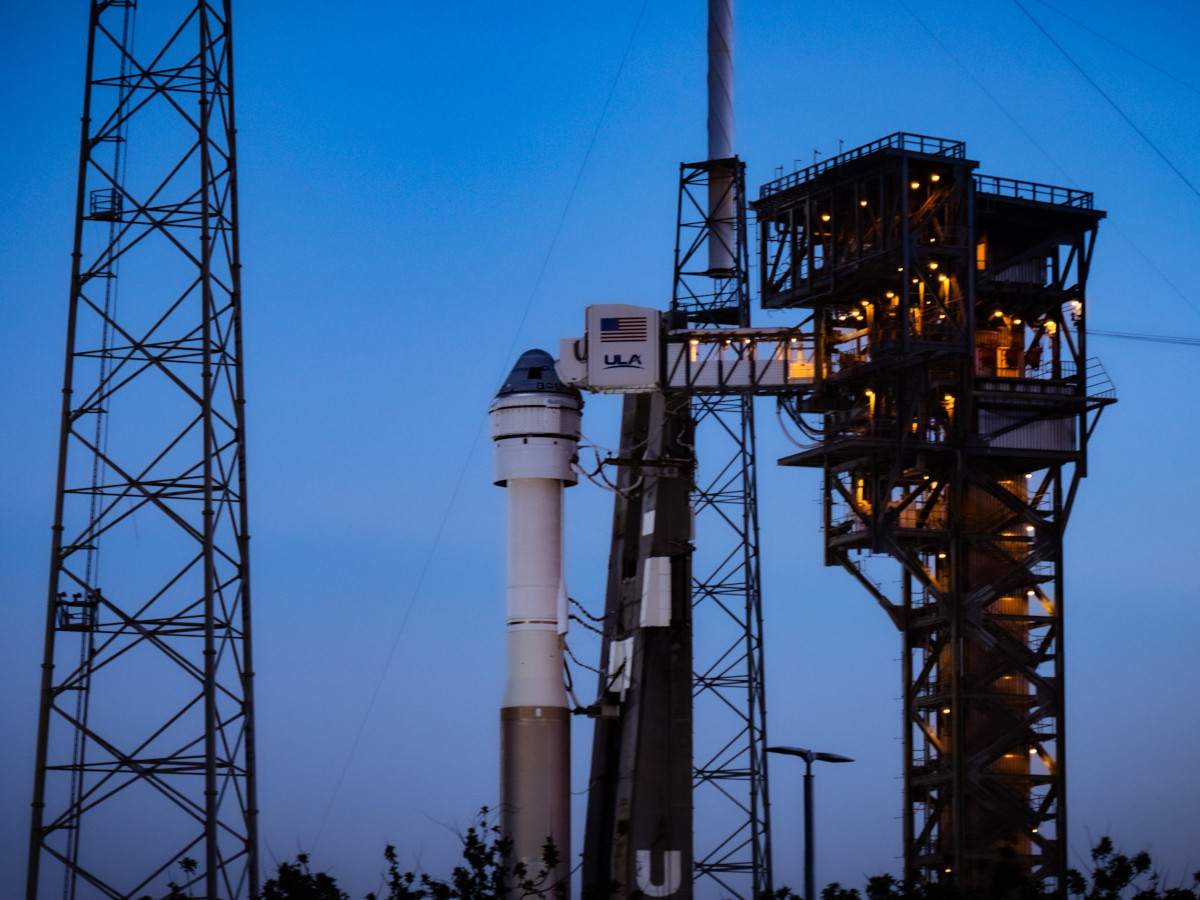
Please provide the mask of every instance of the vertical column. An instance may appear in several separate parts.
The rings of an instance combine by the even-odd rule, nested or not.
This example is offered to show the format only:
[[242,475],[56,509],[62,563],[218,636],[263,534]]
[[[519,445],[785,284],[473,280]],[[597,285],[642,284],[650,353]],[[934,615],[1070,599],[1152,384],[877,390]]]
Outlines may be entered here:
[[564,684],[562,639],[567,621],[562,571],[562,489],[578,480],[572,468],[578,438],[582,400],[578,391],[560,382],[551,357],[541,350],[524,353],[496,396],[489,414],[495,449],[495,483],[507,489],[508,523],[507,591],[506,595],[507,661],[505,688],[501,706],[501,832],[513,842],[512,863],[524,865],[527,878],[538,879],[544,868],[543,857],[546,842],[553,841],[561,863],[546,873],[546,887],[570,875],[570,712]]
[[[709,160],[724,160],[733,157],[733,67],[732,60],[733,26],[732,0],[709,0],[707,41],[708,57],[707,89],[708,93],[707,141]],[[714,175],[709,184],[708,217],[713,224],[708,244],[709,270],[714,273],[731,273],[736,265],[734,226],[736,210],[732,175],[724,172]]]

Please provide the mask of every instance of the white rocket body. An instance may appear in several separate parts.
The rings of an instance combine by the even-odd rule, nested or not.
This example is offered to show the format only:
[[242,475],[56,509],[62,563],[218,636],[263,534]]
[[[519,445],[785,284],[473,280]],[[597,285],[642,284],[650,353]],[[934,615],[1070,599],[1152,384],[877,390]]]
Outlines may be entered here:
[[562,567],[562,489],[578,481],[571,465],[576,454],[582,404],[579,391],[560,382],[550,355],[535,349],[523,354],[491,406],[489,417],[495,452],[495,483],[507,488],[508,546],[506,608],[507,673],[501,708],[501,833],[513,842],[512,861],[525,863],[528,877],[536,877],[543,867],[543,847],[552,839],[561,861],[546,885],[569,875],[570,843],[570,714],[565,687],[562,637],[567,623]]

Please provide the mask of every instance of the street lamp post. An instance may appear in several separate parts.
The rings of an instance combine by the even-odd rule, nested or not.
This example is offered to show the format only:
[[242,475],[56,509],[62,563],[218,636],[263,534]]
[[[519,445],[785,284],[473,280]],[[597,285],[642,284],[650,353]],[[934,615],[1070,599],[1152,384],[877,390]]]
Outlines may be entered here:
[[767,748],[767,752],[800,757],[805,761],[804,790],[804,900],[815,900],[813,862],[814,835],[813,816],[812,765],[814,761],[823,761],[835,763],[846,763],[855,761],[845,756],[793,747],[776,746]]

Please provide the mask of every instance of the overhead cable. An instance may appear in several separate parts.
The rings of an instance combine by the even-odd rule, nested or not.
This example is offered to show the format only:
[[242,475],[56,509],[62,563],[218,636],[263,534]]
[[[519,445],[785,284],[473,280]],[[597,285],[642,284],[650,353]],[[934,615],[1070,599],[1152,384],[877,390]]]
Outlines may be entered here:
[[1141,63],[1191,91],[1200,94],[1199,88],[1157,65],[1152,61],[1138,54],[1063,11],[1042,0],[1036,0],[1043,6],[1126,54]]
[[1162,151],[1132,120],[1067,51],[1018,0],[1013,0],[1014,4],[1018,7],[1067,60],[1135,132],[1196,196],[1200,198],[1200,191],[1167,157]]
[[1117,332],[1092,329],[1088,329],[1088,336],[1099,336],[1151,342],[1175,344],[1187,346],[1200,346],[1200,338],[1164,335],[1158,335],[1124,332]]
[[[433,559],[439,547],[451,512],[454,508],[483,430],[482,422],[474,434],[428,553],[416,579],[413,583],[398,628],[335,786],[310,846],[314,847],[321,837],[375,705],[416,599],[422,589]],[[552,256],[618,83],[622,75],[649,0],[643,0],[595,127],[531,291],[513,333],[513,337],[505,357],[509,360],[515,353],[515,348]]]
[[[939,47],[963,72],[1012,124],[1046,159],[1071,185],[1078,186],[1075,181],[1058,162],[1015,117],[1001,101],[989,91],[982,81],[972,71],[937,35],[923,19],[903,0],[896,1]],[[1200,315],[1200,306],[1194,301],[1173,281],[1165,273],[1117,223],[1113,222],[1109,225],[1128,243],[1131,248],[1174,292],[1192,311]]]

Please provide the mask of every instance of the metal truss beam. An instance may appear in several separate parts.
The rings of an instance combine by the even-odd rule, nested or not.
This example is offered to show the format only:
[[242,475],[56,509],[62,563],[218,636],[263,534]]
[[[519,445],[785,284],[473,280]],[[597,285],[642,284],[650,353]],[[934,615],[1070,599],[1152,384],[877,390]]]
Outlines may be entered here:
[[[759,561],[753,397],[741,386],[735,396],[703,391],[691,394],[691,413],[695,426],[698,467],[692,493],[697,549],[693,562],[694,712],[696,722],[694,776],[696,818],[707,830],[696,833],[695,868],[698,893],[707,883],[725,896],[751,899],[771,890],[766,748],[766,718]],[[674,294],[671,308],[676,326],[713,330],[714,341],[694,335],[694,344],[717,348],[702,359],[726,358],[705,384],[717,390],[737,384],[742,371],[747,384],[755,383],[754,364],[731,365],[739,352],[729,335],[750,326],[747,242],[743,164],[734,157],[681,166]],[[717,256],[733,261],[733,269],[716,271],[706,267],[712,241],[733,242]],[[735,193],[731,204],[711,195],[710,185]],[[731,210],[734,222],[714,221],[711,210]],[[704,369],[688,356],[683,369],[697,373]],[[775,350],[776,361],[785,366],[786,351]],[[741,359],[755,358],[743,349]]]
[[653,391],[624,397],[620,454],[617,465],[613,531],[601,653],[602,668],[596,708],[582,873],[584,897],[672,896],[686,900],[693,896],[692,711],[692,596],[690,487],[694,469],[692,427],[687,396]]
[[160,3],[140,15],[134,48],[134,1],[94,0],[91,5],[57,479],[26,891],[27,900],[51,896],[129,898],[165,893],[168,880],[207,898],[257,897],[258,877],[240,281],[229,2]]

